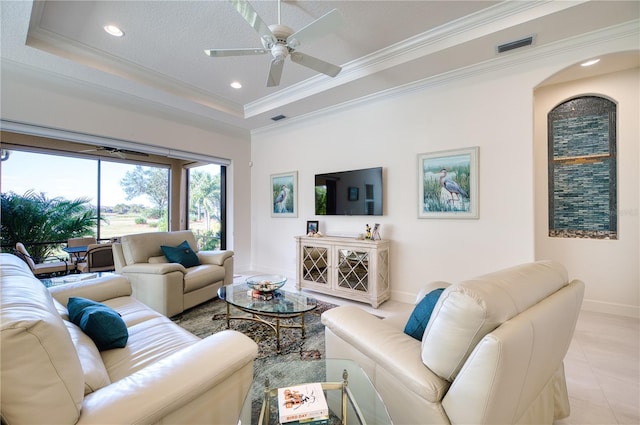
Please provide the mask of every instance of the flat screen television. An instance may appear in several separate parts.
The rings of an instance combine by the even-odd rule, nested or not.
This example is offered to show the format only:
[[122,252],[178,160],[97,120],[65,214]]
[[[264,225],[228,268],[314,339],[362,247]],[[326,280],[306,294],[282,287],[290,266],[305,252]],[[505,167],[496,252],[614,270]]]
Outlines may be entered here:
[[378,216],[383,215],[383,184],[382,167],[319,174],[315,175],[315,215],[371,215]]

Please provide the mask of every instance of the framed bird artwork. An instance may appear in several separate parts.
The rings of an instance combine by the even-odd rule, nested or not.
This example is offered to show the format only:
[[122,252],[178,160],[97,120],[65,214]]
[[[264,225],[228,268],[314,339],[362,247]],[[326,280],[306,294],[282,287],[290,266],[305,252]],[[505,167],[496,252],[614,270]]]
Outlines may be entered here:
[[298,217],[297,194],[297,171],[271,175],[271,190],[272,196],[271,217]]
[[477,219],[479,215],[478,202],[478,146],[461,149],[419,154],[418,159],[418,218],[446,218]]

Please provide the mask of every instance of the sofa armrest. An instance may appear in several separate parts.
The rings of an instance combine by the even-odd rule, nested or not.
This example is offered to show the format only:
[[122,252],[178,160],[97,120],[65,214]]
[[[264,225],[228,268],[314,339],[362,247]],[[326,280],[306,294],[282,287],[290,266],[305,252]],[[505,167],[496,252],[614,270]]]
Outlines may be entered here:
[[98,278],[92,279],[48,288],[53,297],[66,307],[69,297],[81,297],[100,302],[114,298],[128,296],[132,295],[132,288],[130,283],[124,276],[106,276]]
[[122,273],[126,275],[127,273],[150,274],[162,275],[170,273],[175,271],[179,271],[186,274],[186,268],[178,263],[135,263],[122,267]]
[[334,334],[351,347],[356,349],[384,369],[402,383],[406,387],[428,401],[433,402],[440,401],[449,387],[449,383],[436,375],[422,363],[420,355],[421,349],[421,342],[411,337],[380,319],[356,306],[342,306],[325,311],[321,317],[321,322]]
[[[104,423],[114,424],[159,423],[161,419],[190,403],[206,392],[220,384],[248,364],[253,369],[253,362],[258,352],[257,344],[245,335],[235,331],[223,331],[206,338],[129,376],[96,391],[85,397],[80,418],[77,424],[89,424]],[[215,400],[211,400],[211,409],[224,409],[226,406],[215,406]]]
[[223,266],[226,259],[232,257],[234,254],[234,252],[230,250],[218,250],[214,251],[198,251],[197,255],[199,259],[202,264],[213,264]]

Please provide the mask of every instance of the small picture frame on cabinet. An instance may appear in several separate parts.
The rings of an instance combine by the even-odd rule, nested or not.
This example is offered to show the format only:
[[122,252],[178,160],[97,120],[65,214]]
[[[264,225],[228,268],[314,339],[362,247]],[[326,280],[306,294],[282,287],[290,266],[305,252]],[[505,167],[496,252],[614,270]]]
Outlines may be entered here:
[[317,221],[307,221],[306,232],[307,235],[314,235],[318,233],[319,227],[319,222]]

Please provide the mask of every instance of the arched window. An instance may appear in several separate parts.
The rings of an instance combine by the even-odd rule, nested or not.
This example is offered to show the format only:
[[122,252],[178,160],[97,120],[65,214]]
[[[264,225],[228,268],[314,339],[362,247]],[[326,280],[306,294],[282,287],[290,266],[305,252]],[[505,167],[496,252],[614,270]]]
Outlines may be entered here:
[[554,108],[548,115],[548,159],[549,193],[549,237],[570,237],[604,239],[617,239],[616,122],[616,105],[611,100],[595,96],[583,96],[566,101]]

